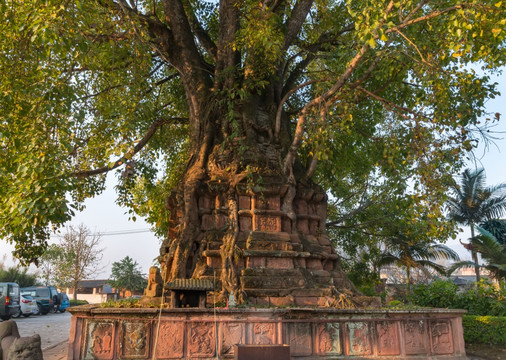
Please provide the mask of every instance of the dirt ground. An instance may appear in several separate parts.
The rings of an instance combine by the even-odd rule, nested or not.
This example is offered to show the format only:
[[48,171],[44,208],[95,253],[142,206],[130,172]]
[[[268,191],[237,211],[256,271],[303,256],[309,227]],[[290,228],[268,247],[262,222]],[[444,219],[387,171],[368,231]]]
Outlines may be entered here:
[[467,357],[471,360],[506,360],[506,349],[500,347],[496,345],[478,344],[466,344],[466,351]]

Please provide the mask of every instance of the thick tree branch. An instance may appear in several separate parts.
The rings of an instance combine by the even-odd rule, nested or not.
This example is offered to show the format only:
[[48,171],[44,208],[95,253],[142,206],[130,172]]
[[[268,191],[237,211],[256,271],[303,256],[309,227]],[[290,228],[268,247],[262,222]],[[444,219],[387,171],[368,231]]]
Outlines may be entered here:
[[[324,103],[338,92],[339,92],[346,82],[352,75],[354,71],[358,66],[370,48],[370,45],[364,44],[358,51],[354,57],[349,63],[346,69],[342,74],[334,85],[327,91],[318,97],[307,103],[302,110],[299,116],[297,123],[293,140],[284,161],[285,173],[287,173],[289,168],[293,165],[296,155],[302,141],[305,125],[310,109],[313,107]],[[394,1],[390,1],[386,7],[385,12],[387,14],[391,11],[394,5]],[[385,21],[385,17],[379,23],[375,29],[373,29],[373,33],[377,38],[377,30],[382,26]]]
[[[173,34],[176,47],[176,51],[175,55],[181,57],[183,61],[182,66],[178,66],[178,70],[183,74],[188,73],[188,66],[194,68],[191,70],[195,71],[195,68],[202,68],[202,63],[200,54],[194,40],[194,38],[188,18],[181,0],[162,0],[165,15],[165,19],[169,25],[170,29]],[[193,79],[199,84],[199,79]]]
[[331,45],[337,43],[340,36],[350,31],[354,30],[354,23],[345,27],[339,31],[335,33],[325,33],[321,34],[318,40],[314,43],[308,46],[300,45],[307,54],[305,58],[297,64],[290,74],[285,82],[281,93],[284,94],[292,89],[297,80],[310,63],[315,59],[318,52],[323,50],[325,46]]
[[80,171],[72,174],[73,177],[83,178],[96,175],[102,174],[108,172],[117,168],[123,164],[129,159],[141,150],[142,150],[152,137],[156,133],[157,129],[164,125],[177,122],[186,123],[189,119],[181,118],[171,118],[169,119],[160,119],[154,122],[147,131],[144,135],[142,139],[126,154],[122,157],[114,162],[113,166],[106,166],[99,168],[91,170]]
[[287,93],[280,102],[277,109],[275,125],[274,138],[278,140],[281,127],[281,120],[283,107],[285,103],[291,95],[300,89],[307,86],[311,85],[315,83],[325,81],[329,79],[320,79],[318,80],[313,80],[305,82],[299,85]]
[[240,29],[240,16],[238,2],[237,0],[222,0],[220,3],[219,13],[220,11],[220,23],[218,39],[218,44],[216,64],[216,74],[220,74],[215,79],[215,87],[220,88],[219,83],[226,87],[232,88],[235,78],[235,71],[233,71],[240,62],[240,53],[234,50],[233,45],[237,31]]
[[311,108],[320,104],[322,104],[341,89],[345,83],[351,76],[353,72],[365,55],[369,49],[369,45],[363,45],[351,61],[346,69],[335,84],[328,91],[307,103],[304,107],[299,115],[292,144],[289,149],[284,161],[285,171],[292,166],[296,156],[297,151],[301,144],[304,132],[305,124]]
[[351,218],[357,214],[365,210],[375,203],[372,201],[367,201],[340,218],[334,221],[328,222],[326,224],[327,227],[330,227],[337,226],[342,223]]
[[282,48],[285,52],[297,37],[305,20],[314,1],[312,0],[298,0],[293,9],[290,17],[285,24],[286,30]]
[[[473,7],[473,4],[462,3],[462,4],[457,5],[440,10],[434,11],[426,15],[410,20],[411,16],[415,13],[411,13],[409,18],[407,18],[400,24],[385,31],[386,34],[393,32],[406,27],[420,22],[429,20],[444,14],[450,12],[462,9]],[[417,11],[418,9],[421,7],[417,7]]]
[[199,42],[215,63],[216,63],[218,50],[216,45],[207,32],[202,26],[194,14],[191,18],[190,26],[191,25],[193,31],[197,37]]

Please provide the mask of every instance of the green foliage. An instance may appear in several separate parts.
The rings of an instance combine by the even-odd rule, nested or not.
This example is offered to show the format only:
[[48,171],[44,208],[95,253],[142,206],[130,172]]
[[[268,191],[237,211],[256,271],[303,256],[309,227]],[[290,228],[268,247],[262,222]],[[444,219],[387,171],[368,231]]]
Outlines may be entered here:
[[81,300],[75,299],[77,300],[70,300],[69,303],[70,301],[70,306],[74,306],[87,305],[88,303],[89,302],[85,300]]
[[393,308],[398,307],[403,305],[401,301],[399,300],[393,300],[388,303],[388,307],[392,307]]
[[481,224],[480,223],[480,227],[489,232],[494,236],[499,243],[506,246],[506,220],[497,220],[493,219],[495,220],[489,220]]
[[427,285],[423,284],[419,284],[414,287],[410,300],[413,304],[426,307],[437,307],[444,308],[463,309],[467,310],[469,315],[479,315],[506,316],[506,285],[503,281],[498,287],[484,280],[477,283],[473,286],[468,287],[464,291],[458,292],[458,286],[447,280],[438,279]]
[[451,308],[456,304],[458,286],[449,281],[441,279],[437,279],[428,284],[418,284],[413,287],[413,294],[410,300],[415,304],[421,306],[428,307]]
[[484,221],[500,217],[506,210],[506,183],[491,187],[485,185],[486,178],[485,177],[484,169],[478,169],[474,172],[467,168],[461,175],[460,183],[452,185],[453,196],[449,198],[447,204],[450,215],[457,223],[467,225],[472,227]]
[[398,236],[391,238],[386,241],[386,251],[383,252],[378,262],[378,266],[395,265],[406,269],[406,279],[409,286],[411,282],[410,274],[412,269],[420,269],[426,271],[430,269],[442,274],[446,274],[446,269],[434,261],[439,260],[458,260],[459,258],[456,252],[442,244],[436,244],[432,243],[428,244],[425,242],[409,239],[399,234]]
[[[485,186],[485,176],[484,169],[478,169],[474,171],[467,169],[461,174],[460,183],[452,185],[452,196],[448,198],[447,203],[450,218],[456,222],[470,227],[471,233],[471,244],[466,247],[471,251],[473,264],[476,274],[478,280],[480,280],[480,265],[478,262],[477,252],[481,249],[489,258],[492,257],[494,261],[488,263],[493,264],[497,258],[495,251],[499,251],[499,267],[494,267],[493,273],[500,277],[504,277],[502,270],[506,271],[506,247],[501,251],[501,245],[492,237],[485,235],[479,238],[475,238],[475,226],[481,222],[500,217],[506,210],[506,183],[490,187]],[[493,247],[494,249],[491,254],[490,251]]]
[[463,261],[454,263],[448,270],[449,274],[457,269],[462,268],[471,267],[484,268],[495,278],[502,281],[506,280],[506,245],[501,243],[489,232],[479,227],[476,227],[481,234],[470,239],[470,246],[472,246],[472,250],[481,254],[482,259],[486,264],[480,264],[473,261]]
[[481,315],[506,316],[506,283],[502,282],[498,287],[485,280],[481,280],[472,287],[467,288],[464,292],[458,294],[454,307],[467,309],[469,315]]
[[[0,236],[15,245],[15,254],[26,263],[35,262],[45,251],[51,231],[62,228],[87,199],[103,192],[105,173],[118,169],[118,204],[128,207],[131,217],[145,216],[161,238],[169,231],[164,201],[202,149],[205,122],[212,123],[212,146],[221,146],[232,138],[240,139],[242,149],[258,139],[243,113],[249,101],[267,114],[263,138],[274,132],[277,109],[282,112],[282,135],[268,140],[285,155],[297,130],[301,146],[293,146],[301,162],[297,161],[297,174],[304,171],[303,161],[319,160],[314,177],[335,200],[330,220],[335,224],[333,238],[351,253],[354,243],[362,253],[379,238],[398,233],[425,243],[448,238],[454,231],[441,210],[450,181],[482,134],[486,100],[499,94],[488,76],[506,63],[504,8],[498,0],[429,2],[421,6],[416,1],[316,1],[262,2],[247,0],[230,4],[214,1],[184,1],[181,14],[176,6],[164,6],[163,0],[127,2],[87,1],[65,2],[51,0],[24,2],[0,2]],[[302,113],[306,123],[295,126]]]
[[121,299],[121,300],[114,301],[116,300],[110,300],[100,305],[103,308],[125,308],[156,307],[154,304],[147,304],[141,303],[139,299]]
[[4,265],[3,261],[0,261],[0,282],[12,282],[16,283],[21,287],[25,287],[32,286],[37,284],[37,274],[30,273],[28,268],[22,267],[17,265],[8,267]]
[[466,343],[496,344],[506,347],[506,317],[485,316],[467,315],[463,315],[462,322],[464,333],[464,339]]
[[351,262],[343,261],[343,269],[346,273],[351,281],[358,287],[367,287],[371,286],[373,287],[381,283],[378,272],[372,270],[369,265],[369,260],[367,254],[362,254],[363,256],[361,261]]
[[114,262],[112,265],[112,270],[110,278],[112,279],[107,282],[113,287],[125,291],[127,290],[131,292],[142,291],[147,285],[147,280],[140,270],[138,263],[128,256],[127,256],[118,262]]

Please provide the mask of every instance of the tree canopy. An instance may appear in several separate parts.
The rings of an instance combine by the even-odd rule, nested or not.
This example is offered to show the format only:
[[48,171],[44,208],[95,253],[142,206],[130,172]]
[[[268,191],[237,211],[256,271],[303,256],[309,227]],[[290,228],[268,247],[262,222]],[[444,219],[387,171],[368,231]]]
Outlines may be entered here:
[[145,274],[142,273],[138,263],[128,256],[119,261],[112,264],[111,276],[110,277],[109,284],[125,293],[125,291],[129,291],[132,293],[141,291],[147,286],[147,280]]
[[37,274],[30,272],[28,268],[15,265],[9,267],[5,265],[5,261],[6,255],[0,261],[0,282],[12,282],[16,283],[21,287],[27,287],[32,286],[37,284]]
[[[270,171],[282,174],[290,185],[313,178],[335,199],[335,224],[358,227],[391,214],[407,225],[421,222],[427,235],[445,237],[449,230],[442,221],[441,205],[450,176],[461,168],[463,156],[475,145],[485,120],[484,101],[498,94],[488,75],[505,64],[505,6],[500,0],[377,1],[301,0],[232,0],[210,1],[178,0],[111,0],[79,1],[32,0],[0,2],[0,236],[16,244],[15,255],[29,263],[43,253],[49,234],[70,219],[86,199],[102,192],[106,172],[118,171],[118,203],[129,207],[132,217],[144,215],[162,237],[168,231],[165,198],[182,178],[187,188],[205,176],[222,179],[228,174],[258,185],[260,175]],[[190,190],[185,192],[184,201],[191,202]]]
[[60,289],[73,288],[73,300],[77,300],[77,292],[79,281],[88,279],[103,269],[101,262],[102,258],[101,238],[100,234],[93,234],[83,223],[77,227],[67,226],[63,235],[56,244],[50,244],[40,259],[41,276],[46,285],[56,286]]

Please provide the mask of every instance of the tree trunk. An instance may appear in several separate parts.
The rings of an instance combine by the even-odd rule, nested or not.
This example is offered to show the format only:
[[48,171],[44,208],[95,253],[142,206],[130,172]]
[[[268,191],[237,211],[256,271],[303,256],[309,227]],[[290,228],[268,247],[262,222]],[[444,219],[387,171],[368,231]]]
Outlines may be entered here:
[[183,180],[167,201],[171,224],[168,236],[161,246],[159,261],[162,267],[162,277],[170,281],[181,278],[218,279],[217,288],[222,300],[232,292],[239,303],[290,305],[330,305],[335,297],[344,293],[351,295],[354,287],[341,270],[338,257],[326,235],[326,192],[308,179],[300,160],[295,162],[289,174],[285,173],[283,159],[287,152],[285,144],[290,144],[289,133],[277,143],[272,136],[276,107],[260,98],[252,99],[235,110],[233,119],[226,113],[213,110],[206,121],[199,120],[208,130],[185,172]]
[[[473,248],[471,251],[472,255],[472,259],[475,264],[476,264],[474,268],[475,270],[476,280],[478,283],[481,279],[480,268],[478,261],[478,256],[477,251]],[[475,235],[474,226],[474,224],[471,224],[471,239],[474,239]]]
[[[315,166],[304,166],[296,155],[303,131],[297,123],[296,139],[292,138],[293,125],[283,111],[284,79],[282,72],[286,64],[266,64],[261,52],[250,51],[244,60],[233,47],[240,24],[240,14],[234,1],[220,1],[220,30],[216,49],[210,49],[214,66],[213,71],[200,55],[182,4],[178,1],[169,1],[164,9],[168,28],[152,23],[148,26],[155,43],[165,42],[159,49],[171,66],[180,73],[188,106],[191,152],[182,180],[166,202],[170,218],[168,237],[161,246],[159,259],[162,269],[162,278],[171,281],[177,279],[219,279],[216,290],[223,299],[232,291],[239,303],[247,301],[258,304],[302,304],[302,299],[307,299],[307,305],[322,305],[343,292],[349,293],[353,286],[342,272],[338,258],[325,232],[326,210],[326,193],[307,177]],[[311,6],[296,6],[289,22],[283,52],[294,41]]]

